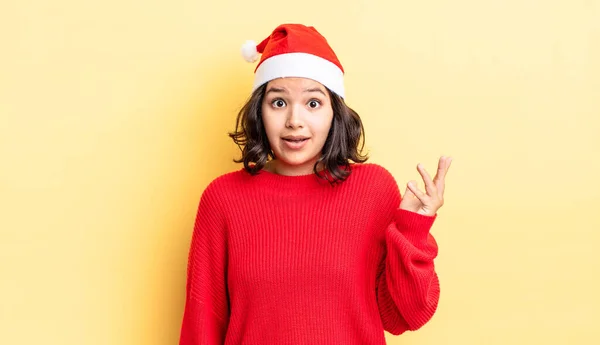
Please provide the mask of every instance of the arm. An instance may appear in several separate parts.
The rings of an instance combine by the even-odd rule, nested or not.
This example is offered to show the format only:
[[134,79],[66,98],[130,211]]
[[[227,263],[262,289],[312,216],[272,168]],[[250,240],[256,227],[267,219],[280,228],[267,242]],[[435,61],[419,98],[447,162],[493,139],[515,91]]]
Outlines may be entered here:
[[382,264],[384,266],[382,272],[377,281],[377,297],[382,321],[385,330],[395,335],[401,334],[408,330],[417,330],[430,320],[436,310],[440,294],[440,288],[438,278],[435,272],[433,260],[437,255],[438,249],[435,241],[429,230],[437,216],[425,216],[398,208],[394,216],[394,220],[387,228],[385,233],[387,254]]
[[384,189],[392,193],[388,198],[392,216],[385,231],[385,237],[387,253],[380,269],[380,274],[377,278],[377,298],[384,329],[395,335],[411,330],[417,330],[430,320],[437,309],[440,291],[439,282],[434,266],[434,260],[438,253],[437,243],[429,231],[437,216],[437,212],[444,202],[445,177],[452,161],[452,157],[440,156],[437,172],[433,180],[421,164],[417,164],[417,169],[422,177],[425,185],[425,192],[421,191],[413,180],[408,183],[405,197],[401,198],[397,185],[390,173],[386,172],[388,182]]
[[210,184],[202,195],[199,205],[194,226],[188,258],[186,292],[186,298],[180,336],[179,345],[223,345],[229,319],[229,302],[226,283],[227,249],[225,221],[219,209],[220,205],[216,199],[216,194]]
[[437,215],[427,216],[401,209],[396,209],[394,219],[385,230],[385,234],[387,254],[382,263],[381,273],[377,282],[377,298],[384,329],[393,334],[398,335],[408,330],[414,330],[418,329],[431,319],[436,310],[438,304],[440,291],[438,278],[434,268],[434,260],[438,252],[437,244],[429,231]]
[[[407,191],[402,199],[397,183],[391,174],[386,169],[381,169],[382,174],[377,188],[383,204],[380,208],[384,233],[386,253],[379,266],[376,284],[376,296],[384,329],[396,336],[409,330],[417,330],[431,319],[437,308],[440,290],[438,278],[434,268],[434,260],[438,253],[437,243],[429,232],[437,216],[437,207],[431,207],[432,213],[427,215],[416,212],[423,206],[411,191]],[[408,211],[407,206],[413,209]]]

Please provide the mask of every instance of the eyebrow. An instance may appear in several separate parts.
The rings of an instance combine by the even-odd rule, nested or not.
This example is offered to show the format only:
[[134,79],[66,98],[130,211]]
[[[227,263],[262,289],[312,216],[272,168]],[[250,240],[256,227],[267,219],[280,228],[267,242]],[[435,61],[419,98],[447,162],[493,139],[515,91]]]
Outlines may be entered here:
[[[275,87],[270,87],[265,94],[265,95],[271,93],[271,92],[278,93],[288,93],[287,89]],[[307,92],[318,92],[326,96],[326,95],[321,89],[321,88],[316,87],[314,88],[309,88],[302,91]]]
[[322,96],[326,96],[324,92],[321,89],[321,88],[316,87],[314,88],[305,89],[304,92],[318,92],[322,94],[324,95]]

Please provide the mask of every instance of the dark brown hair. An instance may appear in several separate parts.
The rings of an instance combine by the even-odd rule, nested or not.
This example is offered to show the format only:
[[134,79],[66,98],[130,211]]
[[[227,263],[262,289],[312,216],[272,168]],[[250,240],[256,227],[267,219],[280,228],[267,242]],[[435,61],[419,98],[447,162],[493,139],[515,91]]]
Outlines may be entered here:
[[[351,172],[350,162],[362,163],[368,160],[368,155],[362,155],[365,136],[361,119],[355,111],[346,105],[343,98],[326,88],[330,96],[333,112],[332,124],[318,160],[315,164],[313,169],[314,173],[334,184],[344,181]],[[271,149],[262,119],[262,105],[267,83],[265,83],[254,91],[237,115],[235,131],[228,134],[238,146],[242,153],[242,158],[232,160],[237,163],[243,163],[246,171],[253,175],[257,174],[265,165],[270,158],[275,159],[274,153]],[[316,170],[319,165],[323,167],[322,171]]]

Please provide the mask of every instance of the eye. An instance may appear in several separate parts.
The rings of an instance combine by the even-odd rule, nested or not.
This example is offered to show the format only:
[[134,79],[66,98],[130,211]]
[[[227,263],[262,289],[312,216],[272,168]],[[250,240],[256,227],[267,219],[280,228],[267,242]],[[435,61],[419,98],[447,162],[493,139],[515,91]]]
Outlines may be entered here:
[[320,106],[321,104],[322,103],[318,100],[314,99],[310,101],[309,100],[308,106],[309,104],[309,107],[314,109]]
[[276,108],[281,108],[285,106],[285,101],[284,101],[281,99],[276,99],[271,102],[271,105]]

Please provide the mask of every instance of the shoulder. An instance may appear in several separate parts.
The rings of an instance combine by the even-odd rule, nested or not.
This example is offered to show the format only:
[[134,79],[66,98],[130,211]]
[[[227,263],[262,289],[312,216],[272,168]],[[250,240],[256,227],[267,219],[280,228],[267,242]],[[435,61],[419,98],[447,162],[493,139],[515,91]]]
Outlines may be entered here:
[[216,204],[220,203],[229,195],[235,192],[239,187],[239,185],[248,174],[242,169],[234,171],[221,174],[210,181],[203,191],[201,197],[201,203],[203,199],[212,204],[216,203]]
[[245,178],[247,174],[244,169],[240,169],[230,172],[224,173],[214,178],[206,187],[205,192],[217,191],[230,188],[241,182]]
[[378,164],[374,163],[356,163],[351,165],[352,169],[352,174],[355,173],[360,177],[365,178],[372,182],[385,185],[389,187],[391,185],[397,185],[396,181],[394,177],[389,170]]
[[357,183],[368,187],[370,191],[377,195],[393,202],[394,203],[400,200],[400,191],[396,180],[390,171],[378,164],[372,163],[357,163],[352,165],[352,171],[351,175],[356,174],[354,178]]

